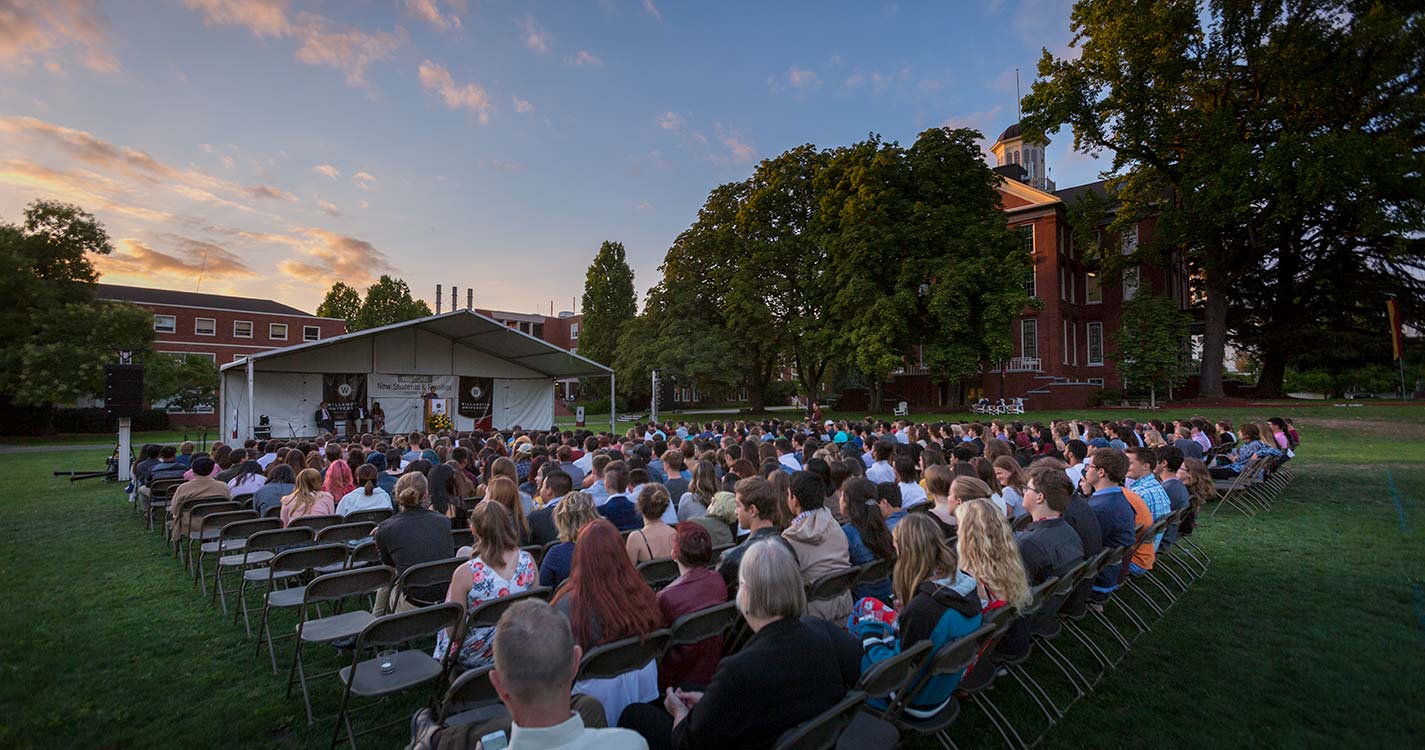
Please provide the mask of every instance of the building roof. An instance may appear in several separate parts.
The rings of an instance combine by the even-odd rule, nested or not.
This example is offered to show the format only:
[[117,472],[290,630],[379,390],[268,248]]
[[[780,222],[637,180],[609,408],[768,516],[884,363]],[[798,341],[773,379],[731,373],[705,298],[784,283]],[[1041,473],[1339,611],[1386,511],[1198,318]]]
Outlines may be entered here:
[[129,286],[99,283],[97,287],[99,299],[154,305],[171,305],[188,307],[220,309],[258,313],[312,317],[317,316],[272,300],[194,292]]
[[613,374],[610,368],[518,330],[475,311],[460,309],[449,312],[291,346],[254,353],[245,359],[222,366],[223,370],[246,366],[247,361],[260,362],[306,351],[330,348],[391,332],[409,329],[426,332],[460,345],[550,377],[599,377]]
[[996,141],[999,142],[1015,138],[1019,138],[1022,134],[1022,129],[1019,122],[1015,122],[1006,128],[1000,135]]
[[1081,196],[1090,192],[1095,193],[1102,197],[1108,197],[1107,186],[1107,179],[1057,190],[1054,194],[1061,199],[1066,206],[1070,206]]

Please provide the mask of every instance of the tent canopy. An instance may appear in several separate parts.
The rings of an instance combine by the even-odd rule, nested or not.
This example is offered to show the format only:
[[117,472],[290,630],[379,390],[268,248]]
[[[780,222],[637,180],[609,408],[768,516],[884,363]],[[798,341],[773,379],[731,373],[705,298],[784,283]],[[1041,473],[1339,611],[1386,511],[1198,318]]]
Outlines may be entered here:
[[[418,394],[409,392],[410,386],[420,382],[420,392],[430,386],[446,397],[454,396],[461,376],[491,379],[494,427],[502,429],[518,424],[530,429],[550,429],[553,420],[554,380],[562,378],[614,376],[609,368],[470,310],[455,311],[255,354],[221,367],[220,404],[223,435],[234,437],[251,435],[258,414],[268,416],[276,434],[290,431],[306,435],[316,433],[314,411],[323,399],[324,376],[363,376],[370,386],[369,401],[383,401],[389,432],[419,429]],[[468,429],[475,423],[456,415],[456,428]]]

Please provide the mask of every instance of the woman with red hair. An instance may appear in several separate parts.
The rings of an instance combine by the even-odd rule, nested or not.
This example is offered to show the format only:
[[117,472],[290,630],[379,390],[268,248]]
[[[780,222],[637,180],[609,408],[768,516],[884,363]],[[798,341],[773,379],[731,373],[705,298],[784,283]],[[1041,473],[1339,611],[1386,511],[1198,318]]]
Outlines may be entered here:
[[327,467],[326,473],[322,489],[327,492],[334,498],[343,498],[355,489],[355,485],[350,467],[343,461],[336,461]]
[[[659,604],[651,588],[629,560],[620,534],[612,523],[602,519],[585,525],[578,535],[570,576],[554,597],[553,606],[569,618],[575,640],[586,653],[594,647],[634,636],[643,636],[663,626]],[[652,660],[642,668],[610,679],[579,680],[572,690],[597,698],[604,707],[608,726],[615,726],[624,707],[659,699],[657,663]]]

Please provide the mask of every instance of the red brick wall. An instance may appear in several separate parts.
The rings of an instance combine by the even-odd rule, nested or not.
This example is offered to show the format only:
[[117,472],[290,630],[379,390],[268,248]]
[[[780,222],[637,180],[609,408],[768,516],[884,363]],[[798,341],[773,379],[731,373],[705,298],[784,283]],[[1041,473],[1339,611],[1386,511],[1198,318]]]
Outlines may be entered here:
[[[345,333],[345,322],[341,320],[303,316],[159,305],[141,305],[157,315],[173,315],[176,319],[175,331],[171,333],[155,332],[155,351],[206,353],[214,354],[218,366],[234,361],[235,357],[292,345],[304,342],[304,326],[316,326],[320,331],[320,338],[325,339]],[[214,320],[214,335],[199,335],[195,333],[198,318],[210,318]],[[251,339],[234,336],[234,322],[251,321],[253,330]],[[274,339],[270,335],[270,326],[273,322],[287,324],[287,340]]]

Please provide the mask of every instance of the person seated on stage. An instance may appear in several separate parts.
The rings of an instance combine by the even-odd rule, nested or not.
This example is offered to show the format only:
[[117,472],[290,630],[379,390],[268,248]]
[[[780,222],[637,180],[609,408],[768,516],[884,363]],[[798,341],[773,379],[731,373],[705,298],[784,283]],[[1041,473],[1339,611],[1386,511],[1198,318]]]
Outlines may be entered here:
[[319,431],[330,433],[335,431],[335,422],[333,414],[328,407],[326,402],[322,400],[314,413],[314,423]]
[[340,498],[336,508],[336,513],[345,517],[359,511],[374,510],[391,510],[393,506],[389,494],[378,486],[377,478],[378,470],[370,464],[363,464],[359,469],[356,477],[358,485]]
[[293,519],[314,515],[329,515],[335,512],[335,502],[331,495],[321,489],[321,475],[314,469],[304,469],[297,474],[294,492],[282,499],[280,518],[284,527],[288,526]]

